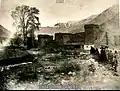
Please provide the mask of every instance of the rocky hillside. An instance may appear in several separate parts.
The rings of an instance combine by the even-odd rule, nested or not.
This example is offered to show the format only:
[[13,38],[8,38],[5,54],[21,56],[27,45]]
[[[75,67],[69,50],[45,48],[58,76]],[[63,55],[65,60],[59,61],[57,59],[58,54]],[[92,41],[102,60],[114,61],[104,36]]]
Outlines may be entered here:
[[94,20],[97,16],[98,15],[93,15],[91,16],[86,19],[84,19],[76,23],[72,24],[70,24],[70,28],[71,28],[69,32],[72,33],[77,33],[85,31],[84,30],[84,25],[89,23],[90,21]]
[[102,30],[106,31],[117,30],[119,29],[119,6],[117,5],[115,5],[111,7],[104,11],[100,14],[99,15],[95,15],[91,16],[86,19],[79,21],[80,22],[76,25],[75,23],[71,24],[74,25],[79,26],[74,30],[73,28],[70,32],[74,33],[82,31],[84,31],[84,24],[97,24],[101,25],[102,29]]
[[48,27],[50,26],[45,27],[41,27],[40,30],[41,31],[36,31],[36,35],[41,34],[47,34],[54,35],[54,34],[59,32],[66,33],[74,33],[83,32],[84,30],[84,24],[88,23],[89,22],[94,19],[97,15],[93,15],[91,16],[86,19],[84,19],[80,21],[71,21],[64,23],[58,23],[53,26],[55,27]]
[[11,32],[9,31],[1,25],[0,26],[0,48],[4,46],[3,45],[7,42],[4,41],[8,41],[7,40],[10,36]]
[[99,15],[93,20],[89,23],[93,23],[98,24],[102,26],[103,30],[107,31],[114,30],[118,30],[119,28],[119,6],[117,5],[115,5],[109,8]]
[[8,37],[8,36],[10,32],[11,31],[9,31],[1,25],[0,26],[0,37]]
[[113,30],[118,30],[119,28],[119,5],[114,5],[104,11],[98,15],[93,15],[85,19],[78,21],[80,20],[76,21],[71,21],[64,23],[58,23],[54,25],[56,26],[52,27],[45,27],[41,28],[39,32],[42,33],[46,34],[50,34],[54,35],[54,33],[59,32],[63,32],[76,33],[83,32],[84,30],[84,25],[87,24],[99,24],[101,27],[103,31],[112,31],[116,32]]
[[35,34],[37,36],[40,34],[45,34],[54,35],[54,34],[59,32],[66,33],[69,29],[64,27],[62,28],[55,27],[51,27],[47,26],[49,27],[42,27],[41,26],[40,31],[36,31]]

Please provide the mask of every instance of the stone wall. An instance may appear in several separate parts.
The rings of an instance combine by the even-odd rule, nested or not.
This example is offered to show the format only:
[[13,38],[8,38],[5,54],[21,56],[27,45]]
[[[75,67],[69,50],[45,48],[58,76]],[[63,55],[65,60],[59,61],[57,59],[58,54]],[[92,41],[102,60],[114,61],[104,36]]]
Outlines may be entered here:
[[[104,32],[100,30],[100,29],[99,25],[92,24],[88,24],[84,26],[85,30],[85,44],[88,45],[89,44],[90,45],[94,44],[98,45],[100,42],[100,38],[104,38]],[[99,41],[98,42],[98,40],[99,40]]]
[[45,46],[47,42],[53,41],[53,36],[47,35],[38,35],[38,48],[41,48]]
[[114,33],[116,32],[110,32],[112,33],[108,32],[108,37],[109,45],[111,48],[115,48],[115,47],[120,49],[120,31],[118,32]]
[[85,30],[85,44],[89,44],[89,45],[93,44],[96,46],[94,47],[99,47],[101,45],[108,45],[110,49],[111,48],[114,48],[118,46],[120,46],[120,31],[115,30],[111,31],[103,31],[99,25],[93,24],[87,24],[84,26]]
[[59,44],[64,45],[69,45],[67,44],[74,45],[84,45],[84,34],[86,33],[82,32],[80,33],[73,34],[71,33],[56,33],[55,36],[55,42],[56,40]]

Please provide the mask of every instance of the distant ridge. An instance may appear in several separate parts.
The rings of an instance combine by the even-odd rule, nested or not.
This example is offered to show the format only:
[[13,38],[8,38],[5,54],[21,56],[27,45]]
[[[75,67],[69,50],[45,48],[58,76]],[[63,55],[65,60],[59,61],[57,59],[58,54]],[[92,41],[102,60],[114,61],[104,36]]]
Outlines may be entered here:
[[84,31],[84,24],[97,24],[101,26],[104,32],[105,31],[110,31],[114,29],[117,30],[119,29],[119,5],[113,5],[113,6],[107,9],[100,14],[99,15],[91,16],[86,19],[79,21],[80,23],[77,25],[76,26],[80,27],[76,29],[78,30],[72,30],[69,32],[73,33],[76,33],[82,31]]
[[8,39],[10,38],[11,32],[6,29],[6,28],[1,25],[0,26],[0,48],[4,46],[4,44],[6,44]]
[[1,25],[0,26],[0,37],[6,37],[7,38],[10,34],[11,32],[6,29],[6,28]]
[[80,20],[76,21],[71,21],[64,23],[58,23],[54,25],[56,26],[52,27],[41,27],[40,31],[39,32],[39,33],[48,34],[55,35],[53,34],[61,32],[66,33],[75,33],[84,32],[84,25],[87,24],[96,24],[100,25],[102,30],[105,31],[111,31],[111,32],[116,30],[117,32],[119,29],[119,5],[114,5],[105,10],[101,13],[97,15],[93,15],[85,19],[78,21]]

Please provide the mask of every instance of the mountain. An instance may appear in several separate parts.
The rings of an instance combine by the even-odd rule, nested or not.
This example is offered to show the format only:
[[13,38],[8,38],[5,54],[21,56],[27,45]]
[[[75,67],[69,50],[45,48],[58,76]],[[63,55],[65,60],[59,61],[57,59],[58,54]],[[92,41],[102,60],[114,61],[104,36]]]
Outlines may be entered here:
[[113,5],[113,6],[107,9],[100,14],[98,15],[94,15],[80,21],[79,20],[79,24],[74,23],[71,25],[76,25],[76,27],[76,29],[73,29],[69,31],[72,33],[77,33],[83,31],[84,31],[84,25],[87,24],[97,24],[101,26],[102,30],[106,31],[117,30],[119,29],[119,5]]
[[53,26],[55,27],[48,27],[50,26],[45,27],[41,27],[40,30],[41,31],[36,31],[37,36],[39,34],[46,34],[55,35],[53,34],[61,32],[64,33],[75,33],[84,31],[84,24],[85,24],[95,18],[97,15],[91,15],[93,16],[88,17],[90,18],[84,19],[81,21],[71,21],[64,23],[58,23]]
[[56,27],[52,27],[46,26],[48,27],[42,27],[41,26],[40,31],[35,31],[35,35],[38,36],[39,34],[43,34],[54,35],[54,34],[59,32],[66,33],[68,30],[68,28],[62,27],[64,28],[60,27],[61,28]]
[[1,45],[5,40],[6,42],[6,38],[7,40],[10,36],[11,32],[9,31],[1,25],[0,26],[0,47]]
[[9,31],[1,25],[0,26],[0,37],[6,37],[6,39],[9,35],[10,31]]
[[114,17],[119,14],[119,6],[117,5],[113,5],[113,6],[107,9],[97,16],[94,20],[90,21],[90,23],[98,24],[102,24],[108,21],[109,20],[110,20]]
[[102,30],[107,31],[111,31],[111,32],[115,30],[118,31],[119,29],[119,6],[117,5],[115,5],[111,7],[106,10],[100,14],[93,20],[89,23],[92,23],[101,25],[102,29]]
[[105,31],[109,31],[113,32],[111,31],[116,32],[113,30],[119,31],[119,5],[114,5],[110,7],[101,13],[97,15],[93,15],[85,19],[78,21],[80,20],[76,21],[71,21],[64,23],[58,23],[54,25],[56,26],[52,27],[41,27],[40,31],[38,31],[39,33],[48,34],[54,35],[54,34],[59,32],[68,33],[75,33],[84,32],[84,25],[87,24],[97,24],[101,26],[101,30]]
[[[71,24],[70,23],[70,28],[69,32],[72,33],[77,33],[85,31],[84,30],[84,25],[88,23],[92,20],[96,18],[97,16],[98,15],[93,15],[91,16],[86,19],[84,19],[78,22]],[[69,23],[69,22],[68,21],[68,23]]]

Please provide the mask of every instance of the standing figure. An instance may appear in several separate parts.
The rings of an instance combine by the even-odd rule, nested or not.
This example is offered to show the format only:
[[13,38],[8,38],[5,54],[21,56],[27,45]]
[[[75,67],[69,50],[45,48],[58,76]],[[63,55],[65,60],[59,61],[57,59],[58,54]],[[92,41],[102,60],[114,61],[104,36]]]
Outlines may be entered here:
[[78,58],[77,49],[74,49],[74,58]]
[[118,60],[119,56],[118,58],[118,52],[116,50],[114,53],[114,57],[115,55]]
[[118,55],[117,51],[115,51],[113,59],[112,66],[115,72],[117,72],[118,60]]
[[113,54],[111,50],[108,52],[108,59],[109,63],[112,63],[113,61]]
[[106,56],[108,61],[108,55],[110,51],[109,51],[107,47],[106,50],[105,49],[106,52]]
[[96,61],[97,60],[99,60],[99,52],[97,48],[96,49],[96,50],[94,54],[95,54]]
[[106,54],[104,48],[102,46],[101,51],[100,58],[100,62],[105,62],[106,60]]
[[115,57],[114,55],[113,60],[112,66],[114,71],[117,72],[118,61],[116,55]]
[[94,46],[93,48],[91,45],[90,54],[94,54],[95,52]]

